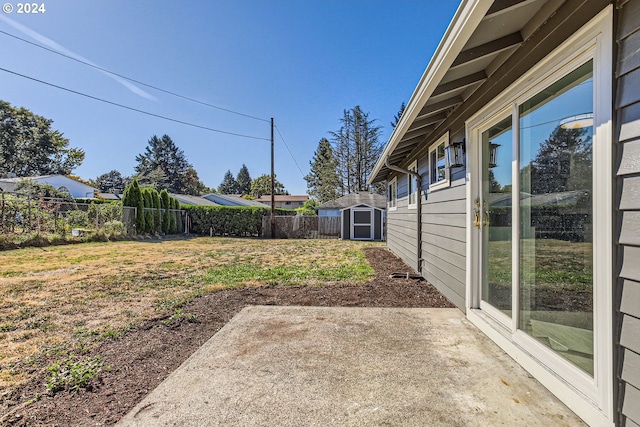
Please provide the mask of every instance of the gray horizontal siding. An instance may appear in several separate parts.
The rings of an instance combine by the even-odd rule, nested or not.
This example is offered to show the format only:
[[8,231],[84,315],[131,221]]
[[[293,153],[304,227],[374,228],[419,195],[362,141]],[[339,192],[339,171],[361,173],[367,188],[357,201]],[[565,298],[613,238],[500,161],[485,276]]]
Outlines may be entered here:
[[619,137],[620,141],[624,141],[632,139],[640,134],[640,103],[636,103],[626,107],[620,111],[620,118],[621,124]]
[[[635,402],[640,402],[640,391],[634,387],[626,383],[624,393],[624,400],[622,412],[630,421],[635,422],[635,420],[640,420],[640,405],[635,404]],[[627,425],[634,425],[627,422]]]
[[[622,259],[623,263],[620,273],[620,277],[640,282],[640,247],[632,246],[621,246]],[[623,238],[621,235],[621,241]]]
[[414,270],[418,271],[417,258],[417,209],[408,209],[408,185],[407,176],[403,174],[396,174],[398,193],[397,208],[394,210],[388,210],[386,226],[387,234],[387,244],[388,248]]
[[614,103],[616,108],[619,161],[617,169],[617,184],[619,197],[617,206],[619,231],[618,252],[621,258],[618,285],[623,287],[615,293],[620,295],[618,310],[619,340],[620,350],[615,353],[623,355],[616,359],[620,393],[617,397],[618,401],[616,406],[622,408],[622,415],[618,421],[620,425],[632,427],[640,424],[640,0],[620,3],[621,7],[617,11],[616,39],[618,48],[616,69],[617,87],[616,98]]
[[[427,193],[425,202],[422,208],[422,242],[423,276],[460,309],[465,310],[466,278],[466,185],[465,178],[452,180],[449,187]],[[464,177],[464,172],[459,175]]]
[[627,212],[622,212],[621,215],[622,216],[620,244],[640,246],[640,211],[629,211]]
[[636,69],[622,76],[618,80],[618,96],[616,106],[619,108],[632,104],[638,101],[637,94],[637,88],[640,87],[640,69]]
[[622,371],[621,378],[626,382],[635,386],[636,387],[640,387],[640,355],[628,349],[624,351],[624,366]]
[[626,210],[640,210],[640,176],[620,177],[621,188],[622,192],[620,202],[619,209],[623,211]]
[[631,420],[625,420],[627,421],[623,424],[621,425],[624,427],[640,427],[639,425],[635,423]]
[[622,156],[619,168],[618,169],[618,175],[621,176],[629,174],[637,174],[640,170],[640,139],[624,143],[621,148],[622,152]]
[[622,297],[620,307],[621,312],[635,317],[640,319],[640,283],[627,280],[623,282]]

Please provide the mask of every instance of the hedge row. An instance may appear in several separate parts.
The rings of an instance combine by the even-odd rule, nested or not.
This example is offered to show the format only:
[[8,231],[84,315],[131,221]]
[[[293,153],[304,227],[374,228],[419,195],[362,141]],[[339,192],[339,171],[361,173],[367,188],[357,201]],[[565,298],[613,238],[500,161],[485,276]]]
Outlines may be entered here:
[[[270,215],[270,209],[258,207],[212,206],[187,206],[183,205],[182,208],[187,210],[187,213],[191,220],[190,231],[192,233],[202,235],[208,235],[212,233],[217,236],[260,236],[262,233],[262,217]],[[296,215],[295,211],[283,209],[276,209],[276,215]]]

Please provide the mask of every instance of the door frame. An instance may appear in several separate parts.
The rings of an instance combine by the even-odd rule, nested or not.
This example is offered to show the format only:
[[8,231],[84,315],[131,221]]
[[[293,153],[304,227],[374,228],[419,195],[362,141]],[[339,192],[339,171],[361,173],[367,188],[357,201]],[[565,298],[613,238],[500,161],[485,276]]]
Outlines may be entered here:
[[[613,41],[612,6],[609,5],[587,24],[466,122],[467,158],[467,233],[466,309],[468,319],[480,329],[569,407],[591,425],[612,426],[614,418],[613,395],[613,244],[612,159],[613,155],[612,118],[612,51]],[[481,193],[480,156],[480,129],[484,129],[499,118],[509,114],[518,118],[518,104],[551,82],[586,57],[594,60],[594,105],[593,186],[594,244],[593,248],[594,266],[593,280],[594,316],[594,376],[590,377],[518,329],[519,300],[514,290],[512,323],[508,326],[496,321],[490,310],[481,310],[481,232],[474,227],[474,202]],[[519,193],[519,166],[512,169],[512,183],[514,192]],[[512,258],[512,276],[519,278],[519,253]],[[517,227],[520,223],[519,209],[512,208],[512,224]],[[514,120],[513,136],[519,138],[518,120]],[[513,150],[513,160],[519,165],[518,150]],[[514,232],[514,239],[519,239],[519,230]]]
[[[375,236],[374,229],[375,221],[374,208],[370,207],[352,207],[350,210],[350,240],[374,240]],[[357,211],[365,211],[370,213],[369,232],[369,238],[354,238],[354,229],[356,225],[354,221],[355,213]],[[358,226],[364,227],[367,224],[358,224]]]

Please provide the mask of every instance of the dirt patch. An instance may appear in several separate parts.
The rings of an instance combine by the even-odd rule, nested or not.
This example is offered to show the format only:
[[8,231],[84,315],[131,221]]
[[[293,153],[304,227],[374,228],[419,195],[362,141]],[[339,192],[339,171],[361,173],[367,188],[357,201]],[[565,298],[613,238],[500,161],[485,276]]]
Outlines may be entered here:
[[74,392],[60,392],[52,396],[45,395],[45,374],[44,367],[51,361],[44,361],[38,369],[43,371],[37,378],[9,395],[0,395],[0,426],[101,426],[114,424],[242,309],[248,305],[352,306],[357,307],[454,307],[435,288],[426,282],[409,279],[389,279],[389,273],[411,271],[402,261],[384,248],[366,248],[366,258],[376,271],[375,278],[363,285],[339,285],[306,287],[296,286],[287,287],[269,286],[219,291],[196,299],[184,307],[182,316],[153,320],[117,339],[107,341],[86,356],[100,355],[105,363],[100,377],[87,388]]

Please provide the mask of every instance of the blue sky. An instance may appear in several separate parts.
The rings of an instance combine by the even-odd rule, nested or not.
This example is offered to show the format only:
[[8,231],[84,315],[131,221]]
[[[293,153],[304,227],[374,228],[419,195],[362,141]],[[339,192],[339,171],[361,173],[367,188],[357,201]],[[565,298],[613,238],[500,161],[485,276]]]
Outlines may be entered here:
[[[15,1],[13,13],[0,13],[0,30],[69,55],[119,74],[203,102],[267,120],[256,120],[200,105],[113,76],[0,33],[0,67],[5,69],[136,109],[209,128],[267,139],[271,136],[268,120],[273,116],[276,126],[276,171],[278,178],[292,194],[306,194],[307,188],[303,176],[309,172],[309,163],[320,139],[339,129],[343,110],[359,105],[382,125],[382,142],[386,142],[392,131],[390,124],[402,101],[408,101],[458,5],[459,0],[232,0],[45,0],[45,14],[17,14]],[[167,134],[185,153],[206,186],[217,187],[229,168],[235,176],[244,162],[253,177],[270,172],[270,146],[267,140],[242,138],[191,127],[103,103],[0,71],[0,98],[53,120],[53,128],[62,131],[72,146],[86,150],[86,161],[73,172],[88,180],[115,168],[125,175],[134,174],[135,156],[143,152],[151,136]]]

